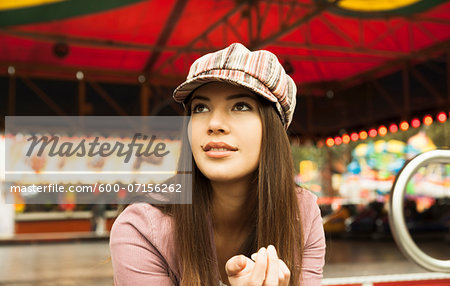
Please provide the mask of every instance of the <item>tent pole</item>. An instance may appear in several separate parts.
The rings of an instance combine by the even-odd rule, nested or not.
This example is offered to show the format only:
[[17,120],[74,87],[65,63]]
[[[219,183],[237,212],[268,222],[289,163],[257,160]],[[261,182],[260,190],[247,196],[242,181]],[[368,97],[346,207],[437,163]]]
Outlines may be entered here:
[[14,116],[15,114],[16,95],[16,78],[14,74],[11,74],[9,78],[9,91],[8,89],[9,96],[8,109],[8,113],[10,116]]
[[409,73],[409,67],[408,63],[404,63],[402,70],[402,75],[403,95],[403,103],[404,108],[403,113],[403,118],[404,120],[408,119],[408,118],[410,114],[410,94]]
[[79,114],[80,116],[84,116],[86,113],[86,108],[85,104],[86,96],[86,90],[85,81],[83,80],[79,80],[78,89],[78,108]]
[[447,69],[446,67],[447,79],[447,100],[449,105],[450,103],[450,48],[447,48],[446,55],[446,61]]
[[140,97],[141,116],[148,116],[149,114],[149,103],[150,93],[150,89],[148,85],[144,83],[145,84],[141,84]]

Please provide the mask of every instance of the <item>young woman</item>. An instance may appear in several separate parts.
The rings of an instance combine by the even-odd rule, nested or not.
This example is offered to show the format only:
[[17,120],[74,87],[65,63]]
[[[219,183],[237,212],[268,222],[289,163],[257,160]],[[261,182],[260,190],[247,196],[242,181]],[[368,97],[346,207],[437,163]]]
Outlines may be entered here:
[[110,243],[115,285],[313,285],[320,285],[325,253],[325,243],[321,217],[314,195],[295,186],[293,165],[288,137],[285,131],[290,124],[295,106],[296,86],[273,54],[267,51],[251,52],[240,44],[233,44],[227,48],[201,57],[192,65],[187,80],[174,91],[175,100],[183,103],[190,118],[189,127],[189,140],[182,148],[190,148],[192,152],[192,204],[178,205],[155,205],[139,203],[128,206],[117,219],[112,229]]

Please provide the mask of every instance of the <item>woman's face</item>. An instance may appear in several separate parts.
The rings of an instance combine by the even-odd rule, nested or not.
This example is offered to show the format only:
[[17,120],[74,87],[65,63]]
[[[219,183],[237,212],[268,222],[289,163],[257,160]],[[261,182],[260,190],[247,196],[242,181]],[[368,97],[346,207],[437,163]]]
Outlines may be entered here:
[[262,125],[257,98],[253,93],[244,88],[221,82],[213,82],[202,86],[192,94],[190,129],[191,127],[190,141],[194,159],[201,172],[210,180],[216,182],[228,182],[249,179],[252,173],[257,168],[260,156],[262,133]]

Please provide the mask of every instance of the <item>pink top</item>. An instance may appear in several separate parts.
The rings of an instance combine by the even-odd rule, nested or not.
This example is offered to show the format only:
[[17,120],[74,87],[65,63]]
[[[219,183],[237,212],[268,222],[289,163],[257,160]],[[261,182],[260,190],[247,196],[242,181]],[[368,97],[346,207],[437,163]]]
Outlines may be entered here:
[[[114,285],[177,285],[180,280],[177,264],[177,255],[174,249],[173,231],[171,227],[171,217],[163,213],[158,209],[146,203],[139,203],[128,206],[119,216],[112,227],[110,238],[110,245],[112,264],[114,271]],[[305,189],[298,193],[299,204],[303,226],[304,240],[304,251],[303,256],[301,286],[315,286],[321,284],[322,272],[324,264],[325,250],[325,241],[321,215],[316,201],[317,197]]]

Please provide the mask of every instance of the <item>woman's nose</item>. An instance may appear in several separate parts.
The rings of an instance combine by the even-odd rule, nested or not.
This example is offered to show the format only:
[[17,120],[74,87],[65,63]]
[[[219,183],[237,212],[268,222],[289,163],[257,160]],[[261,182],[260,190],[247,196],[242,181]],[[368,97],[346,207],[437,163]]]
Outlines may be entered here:
[[224,113],[216,110],[211,113],[211,116],[209,121],[208,130],[208,134],[214,134],[227,133],[229,132],[229,128],[228,123],[226,117]]

